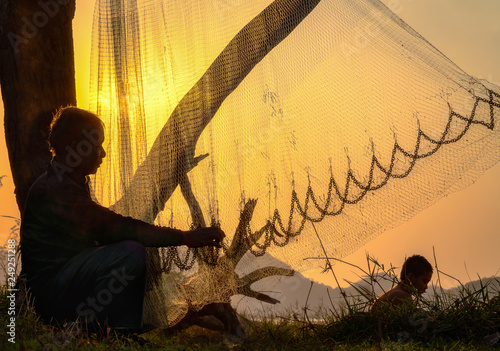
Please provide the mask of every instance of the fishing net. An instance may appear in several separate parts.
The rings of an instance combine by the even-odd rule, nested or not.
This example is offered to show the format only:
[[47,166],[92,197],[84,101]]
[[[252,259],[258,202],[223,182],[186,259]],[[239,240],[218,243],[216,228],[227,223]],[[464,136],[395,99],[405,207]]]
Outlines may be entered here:
[[270,276],[286,276],[318,265],[307,257],[344,257],[382,232],[408,219],[443,196],[469,185],[498,160],[500,140],[496,121],[500,113],[500,88],[469,76],[377,0],[269,1],[228,1],[98,0],[95,7],[91,72],[91,109],[100,115],[106,126],[106,158],[92,183],[96,200],[120,213],[161,225],[184,229],[218,224],[227,234],[223,250],[175,248],[149,249],[149,270],[144,322],[163,327],[177,323],[190,309],[195,310],[210,302],[229,302],[233,296],[242,295],[275,304],[276,300],[265,291]]

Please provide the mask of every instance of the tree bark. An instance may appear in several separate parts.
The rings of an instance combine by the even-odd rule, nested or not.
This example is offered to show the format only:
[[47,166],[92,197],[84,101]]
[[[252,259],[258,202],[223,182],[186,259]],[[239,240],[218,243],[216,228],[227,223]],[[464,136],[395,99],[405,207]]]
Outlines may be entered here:
[[51,158],[47,142],[50,122],[56,109],[68,105],[76,105],[76,95],[73,42],[72,33],[72,21],[75,11],[75,0],[0,0],[0,82],[4,106],[5,135],[11,169],[15,186],[16,201],[22,215],[29,188],[37,177],[44,172]]

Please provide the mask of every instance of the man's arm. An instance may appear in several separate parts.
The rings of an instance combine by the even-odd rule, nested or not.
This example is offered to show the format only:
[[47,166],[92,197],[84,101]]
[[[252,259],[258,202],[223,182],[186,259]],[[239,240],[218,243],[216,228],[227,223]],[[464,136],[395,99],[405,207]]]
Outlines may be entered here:
[[106,244],[127,240],[137,241],[148,247],[176,246],[185,245],[190,247],[213,246],[219,246],[224,234],[219,228],[203,228],[192,231],[184,231],[176,229],[157,226],[129,217],[123,216],[95,203],[82,189],[75,185],[65,189],[54,195],[55,205],[53,210],[56,221],[63,231],[71,235],[83,236],[101,243]]

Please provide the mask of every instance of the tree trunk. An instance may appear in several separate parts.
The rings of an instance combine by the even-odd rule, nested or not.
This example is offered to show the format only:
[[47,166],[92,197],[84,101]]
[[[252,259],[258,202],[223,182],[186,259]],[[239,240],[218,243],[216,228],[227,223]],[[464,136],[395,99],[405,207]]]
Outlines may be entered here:
[[5,110],[4,118],[6,143],[15,186],[17,204],[22,215],[29,188],[37,177],[44,172],[51,158],[47,142],[48,130],[54,111],[61,106],[76,105],[76,95],[72,25],[75,9],[75,0],[0,0],[0,82]]

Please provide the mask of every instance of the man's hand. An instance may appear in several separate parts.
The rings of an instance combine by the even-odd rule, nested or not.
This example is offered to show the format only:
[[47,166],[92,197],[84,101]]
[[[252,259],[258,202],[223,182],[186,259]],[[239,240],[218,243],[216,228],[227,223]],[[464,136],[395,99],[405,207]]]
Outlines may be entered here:
[[221,247],[221,242],[225,236],[224,232],[220,228],[211,227],[209,228],[200,228],[193,230],[184,232],[182,245],[185,245],[193,248],[205,246],[210,246]]

